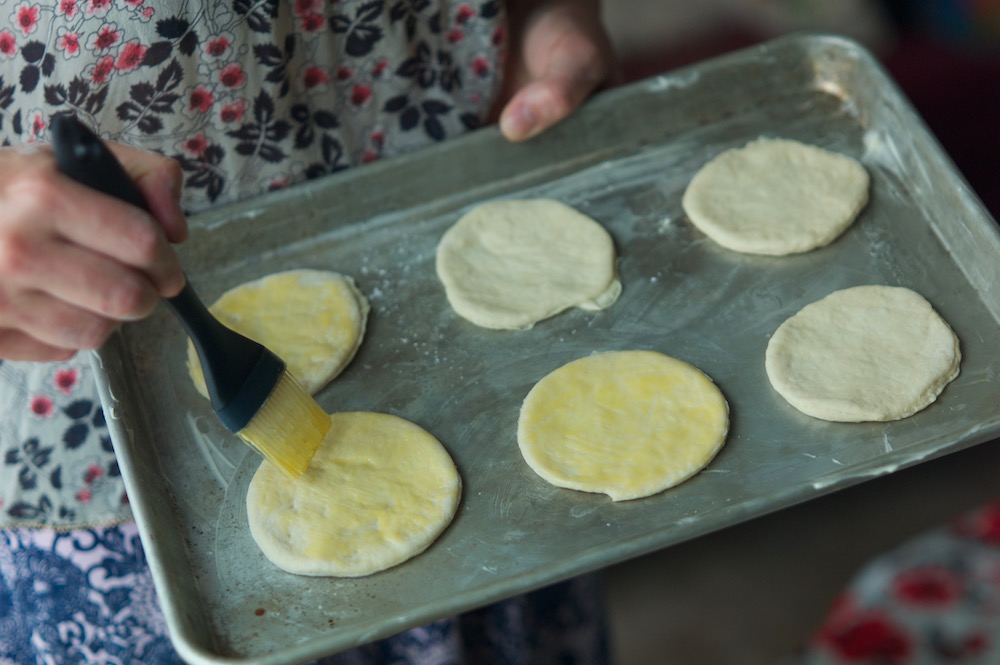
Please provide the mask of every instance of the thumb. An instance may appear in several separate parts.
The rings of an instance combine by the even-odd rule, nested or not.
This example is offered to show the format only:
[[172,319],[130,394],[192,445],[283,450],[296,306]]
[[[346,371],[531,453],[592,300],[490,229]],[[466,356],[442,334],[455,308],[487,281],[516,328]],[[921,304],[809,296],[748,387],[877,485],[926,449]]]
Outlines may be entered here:
[[601,67],[591,67],[587,59],[554,57],[543,76],[528,83],[516,93],[502,110],[499,122],[501,132],[510,141],[522,141],[528,139],[551,127],[568,116],[602,83],[604,76]]

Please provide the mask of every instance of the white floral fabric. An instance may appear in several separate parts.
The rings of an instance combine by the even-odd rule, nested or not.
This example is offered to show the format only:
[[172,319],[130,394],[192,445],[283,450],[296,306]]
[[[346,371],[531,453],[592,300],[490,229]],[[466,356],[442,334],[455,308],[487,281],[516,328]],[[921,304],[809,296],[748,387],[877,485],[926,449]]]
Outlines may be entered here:
[[[483,123],[497,86],[505,36],[501,0],[442,1],[418,0],[0,0],[0,145],[46,142],[52,116],[73,113],[107,139],[176,157],[184,173],[183,204],[191,212],[412,150],[462,133]],[[0,362],[0,526],[48,524],[62,528],[113,523],[129,517],[128,507],[85,353],[60,365]]]

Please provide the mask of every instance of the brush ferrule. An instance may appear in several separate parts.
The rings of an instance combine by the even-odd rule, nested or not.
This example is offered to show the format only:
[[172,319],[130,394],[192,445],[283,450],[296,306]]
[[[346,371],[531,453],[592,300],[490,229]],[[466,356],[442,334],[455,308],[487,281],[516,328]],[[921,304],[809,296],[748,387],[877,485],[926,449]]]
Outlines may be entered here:
[[217,415],[222,423],[231,431],[235,433],[243,429],[257,413],[274,389],[285,370],[286,365],[279,357],[269,351],[260,354],[257,362],[236,393],[224,405],[213,404]]

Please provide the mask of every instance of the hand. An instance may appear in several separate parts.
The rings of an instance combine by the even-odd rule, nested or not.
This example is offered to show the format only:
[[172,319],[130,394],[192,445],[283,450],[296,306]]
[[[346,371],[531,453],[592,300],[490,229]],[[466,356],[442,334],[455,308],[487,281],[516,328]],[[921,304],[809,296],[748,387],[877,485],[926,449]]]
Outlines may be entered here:
[[601,20],[599,0],[510,0],[508,4],[509,24],[509,45],[500,98],[502,107],[499,117],[499,126],[504,136],[513,141],[525,140],[552,126],[569,115],[592,93],[600,87],[621,82],[612,45]]
[[178,258],[170,243],[186,240],[187,224],[179,203],[181,176],[178,165],[168,158],[122,146],[110,146],[146,198],[153,215],[83,186],[58,172],[52,151],[42,145],[0,149],[0,359],[48,361],[69,359],[77,350],[98,348],[122,321],[140,319],[151,312],[161,296],[175,296],[184,286],[184,277]]

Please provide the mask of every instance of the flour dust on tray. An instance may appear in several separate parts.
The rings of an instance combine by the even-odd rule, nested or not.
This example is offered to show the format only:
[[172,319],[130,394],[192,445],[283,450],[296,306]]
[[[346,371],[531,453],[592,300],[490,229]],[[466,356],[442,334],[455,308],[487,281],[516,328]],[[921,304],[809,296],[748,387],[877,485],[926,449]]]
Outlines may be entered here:
[[766,373],[774,389],[797,410],[818,419],[841,422],[890,421],[905,418],[923,409],[935,401],[946,385],[958,376],[961,358],[958,338],[948,324],[921,295],[907,288],[872,285],[839,290],[804,307],[780,325],[769,340],[765,355]]
[[[222,323],[271,350],[286,362],[288,370],[308,392],[315,393],[340,373],[352,360],[363,339],[370,305],[350,277],[331,271],[298,269],[270,274],[230,289],[208,308]],[[202,367],[193,345],[188,342],[188,368],[195,386],[201,394],[207,396]]]
[[615,501],[647,497],[683,482],[705,467],[724,445],[729,425],[729,411],[725,397],[711,379],[693,365],[654,351],[612,351],[581,358],[560,367],[541,379],[528,393],[521,407],[517,435],[520,450],[527,464],[546,481],[558,487],[609,495]]
[[429,547],[452,521],[460,501],[462,481],[451,457],[437,439],[420,427],[398,416],[369,412],[333,413],[330,432],[303,475],[292,481],[266,461],[259,466],[250,483],[246,499],[250,533],[265,556],[283,570],[300,575],[357,577],[376,573],[411,559]]
[[863,165],[851,157],[793,140],[760,138],[740,148],[725,150],[705,164],[692,178],[682,198],[683,209],[693,225],[721,246],[737,252],[768,255],[785,255],[805,252],[829,244],[849,227],[868,201],[869,175]]
[[442,236],[437,250],[436,269],[454,311],[478,326],[494,329],[523,329],[572,307],[594,310],[607,308],[616,301],[622,289],[616,274],[616,254],[613,241],[607,231],[593,219],[558,201],[545,199],[496,201],[479,205],[467,213]]

